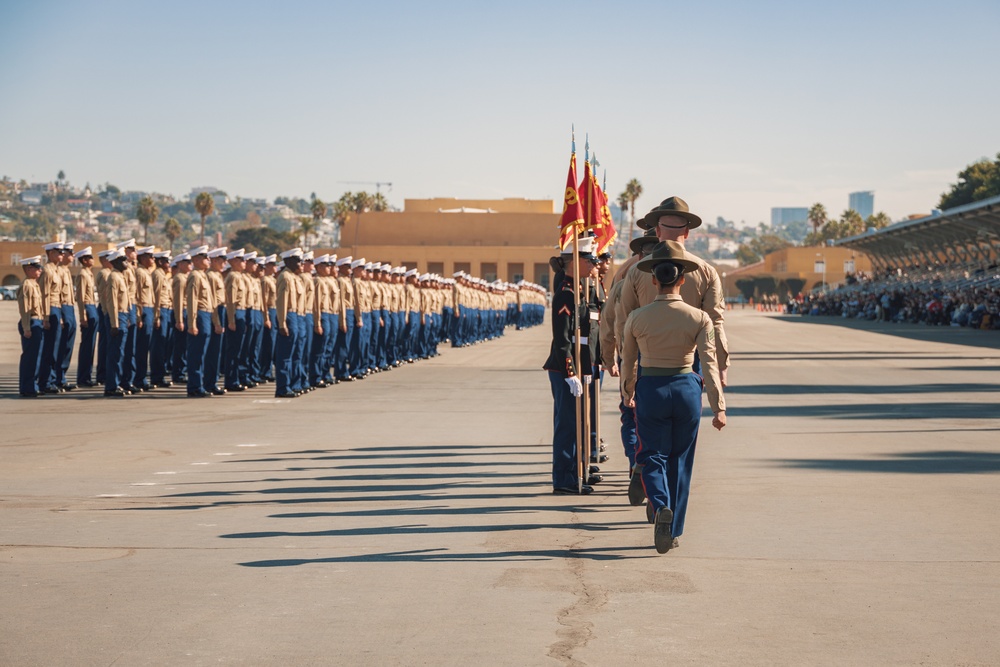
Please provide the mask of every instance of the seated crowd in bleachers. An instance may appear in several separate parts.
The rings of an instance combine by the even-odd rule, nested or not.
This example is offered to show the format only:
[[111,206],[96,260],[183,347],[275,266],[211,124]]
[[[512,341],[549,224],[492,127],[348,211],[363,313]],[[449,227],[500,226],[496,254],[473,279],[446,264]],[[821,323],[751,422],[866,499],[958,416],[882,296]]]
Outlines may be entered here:
[[874,275],[849,276],[848,283],[837,289],[824,293],[815,293],[790,299],[786,305],[786,313],[807,315],[828,315],[877,321],[1000,330],[1000,269],[992,268],[973,272],[957,269],[935,269],[907,273],[893,269]]

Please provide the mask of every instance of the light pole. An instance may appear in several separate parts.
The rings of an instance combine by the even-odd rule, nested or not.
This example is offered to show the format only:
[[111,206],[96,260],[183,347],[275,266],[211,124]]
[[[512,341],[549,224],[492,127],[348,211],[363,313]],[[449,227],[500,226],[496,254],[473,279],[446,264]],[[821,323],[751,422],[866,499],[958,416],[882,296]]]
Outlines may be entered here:
[[822,253],[816,253],[816,256],[821,258],[820,262],[822,266],[822,290],[824,294],[827,290],[826,279],[826,268],[825,255]]

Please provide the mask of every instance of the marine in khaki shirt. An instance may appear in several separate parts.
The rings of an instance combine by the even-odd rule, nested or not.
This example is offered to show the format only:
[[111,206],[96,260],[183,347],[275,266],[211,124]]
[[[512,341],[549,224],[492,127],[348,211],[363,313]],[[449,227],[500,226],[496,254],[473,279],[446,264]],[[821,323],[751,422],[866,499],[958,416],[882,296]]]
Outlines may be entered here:
[[248,278],[244,273],[245,264],[242,258],[234,258],[230,260],[231,269],[224,280],[224,290],[227,322],[227,326],[230,331],[236,331],[236,310],[245,310],[249,307],[250,299],[248,283]]
[[185,285],[185,300],[187,311],[187,329],[189,334],[196,335],[200,333],[197,327],[197,315],[199,311],[210,313],[216,333],[221,333],[221,326],[218,321],[216,296],[211,281],[204,267],[207,262],[203,255],[197,255],[195,269],[188,274]]
[[191,271],[192,263],[190,258],[185,254],[176,260],[170,284],[173,312],[173,317],[175,329],[181,332],[185,331],[186,327],[184,312],[186,301],[186,284]]
[[89,327],[91,323],[89,323],[86,308],[88,306],[96,306],[98,303],[95,287],[95,277],[91,268],[93,264],[93,257],[85,257],[81,259],[82,268],[75,278],[75,296],[78,313],[78,320],[80,327],[85,328]]
[[278,274],[276,281],[276,322],[272,323],[276,325],[281,335],[289,335],[287,323],[287,313],[294,313],[299,314],[304,312],[304,290],[301,279],[291,269],[287,267]]

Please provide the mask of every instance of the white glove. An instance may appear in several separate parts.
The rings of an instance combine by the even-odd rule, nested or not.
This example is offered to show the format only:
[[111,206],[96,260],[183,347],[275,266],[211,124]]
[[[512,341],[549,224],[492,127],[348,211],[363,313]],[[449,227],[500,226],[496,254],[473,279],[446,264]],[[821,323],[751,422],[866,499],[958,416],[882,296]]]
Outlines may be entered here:
[[592,375],[584,375],[584,384],[589,385],[592,383],[593,377]]
[[582,395],[583,389],[580,379],[574,376],[565,378],[566,383],[569,385],[571,393],[575,397],[579,397]]

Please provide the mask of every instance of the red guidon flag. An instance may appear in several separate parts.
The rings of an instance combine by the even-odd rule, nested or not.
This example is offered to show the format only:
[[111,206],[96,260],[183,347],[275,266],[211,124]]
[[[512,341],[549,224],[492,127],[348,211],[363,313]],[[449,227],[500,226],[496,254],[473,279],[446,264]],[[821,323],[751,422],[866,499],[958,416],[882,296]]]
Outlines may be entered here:
[[595,233],[595,254],[599,255],[610,251],[617,238],[617,234],[609,208],[606,194],[593,177],[593,186],[594,198],[597,205],[598,222],[594,225]]
[[560,224],[560,249],[566,249],[573,241],[574,235],[583,230],[585,225],[583,208],[580,201],[577,188],[575,147],[572,152],[566,187],[564,195],[564,208]]

